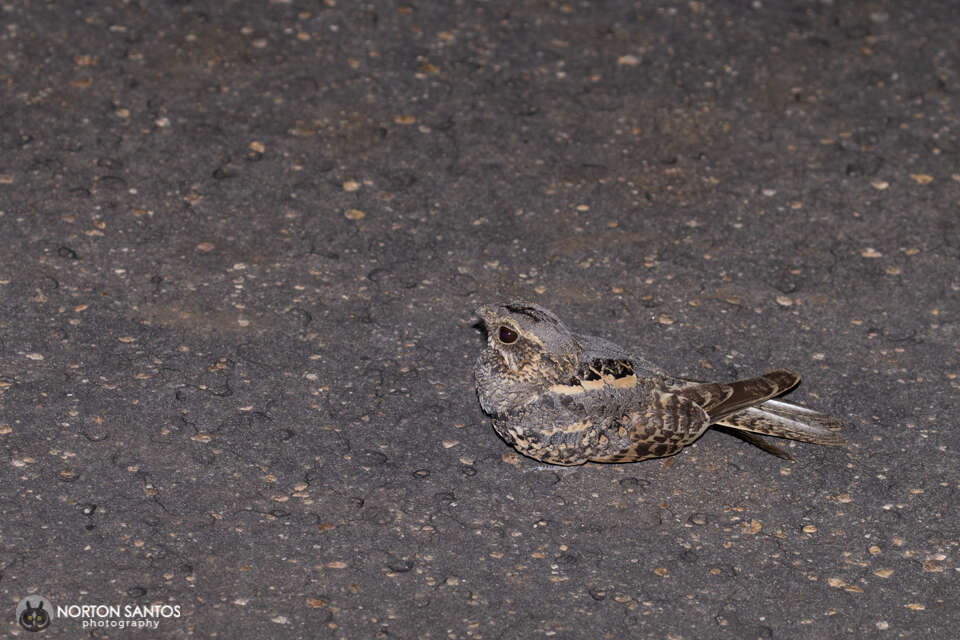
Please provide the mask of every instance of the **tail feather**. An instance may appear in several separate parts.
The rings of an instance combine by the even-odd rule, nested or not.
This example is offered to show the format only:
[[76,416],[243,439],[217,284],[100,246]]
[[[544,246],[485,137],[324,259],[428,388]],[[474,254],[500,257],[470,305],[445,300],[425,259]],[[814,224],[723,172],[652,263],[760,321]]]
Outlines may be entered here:
[[755,407],[750,407],[724,417],[716,422],[717,424],[754,433],[831,446],[841,446],[846,444],[846,439],[834,431],[843,427],[843,422],[828,415],[807,408],[776,400],[768,400]]
[[738,429],[717,424],[714,424],[713,429],[726,433],[755,446],[766,452],[784,460],[795,461],[796,459],[786,451],[774,445],[756,434]]

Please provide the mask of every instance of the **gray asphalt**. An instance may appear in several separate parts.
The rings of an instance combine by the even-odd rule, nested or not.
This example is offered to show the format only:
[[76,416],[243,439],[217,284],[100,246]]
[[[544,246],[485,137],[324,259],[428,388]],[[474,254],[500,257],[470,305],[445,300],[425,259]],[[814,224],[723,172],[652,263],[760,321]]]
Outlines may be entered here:
[[[956,638],[958,624],[960,305],[960,16],[954,2],[363,3],[7,2],[0,10],[0,583],[11,637],[170,638],[620,638],[693,639]],[[610,338],[681,375],[722,381],[787,366],[805,377],[790,399],[846,419],[847,449],[791,444],[792,464],[717,431],[674,458],[617,466],[547,467],[517,455],[497,437],[477,403],[470,369],[484,342],[470,315],[479,304],[518,296],[549,306],[576,329]],[[36,635],[17,626],[15,607],[27,595],[42,595],[65,611]],[[121,615],[83,615],[83,605],[117,606]]]

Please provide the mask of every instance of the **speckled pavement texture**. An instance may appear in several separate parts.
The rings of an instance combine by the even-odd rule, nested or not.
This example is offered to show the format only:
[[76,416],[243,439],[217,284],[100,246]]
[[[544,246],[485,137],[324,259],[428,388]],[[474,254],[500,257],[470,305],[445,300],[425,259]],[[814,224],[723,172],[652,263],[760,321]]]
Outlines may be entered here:
[[[13,637],[170,638],[619,638],[694,639],[955,638],[958,625],[960,306],[960,17],[953,2],[374,2],[8,2],[0,6],[0,584],[5,630]],[[470,369],[484,342],[470,315],[482,303],[521,296],[551,307],[579,330],[608,337],[685,376],[724,380],[789,366],[805,376],[790,398],[849,420],[847,450],[795,444],[791,464],[716,431],[672,459],[617,466],[547,467],[517,455],[497,437],[477,403]],[[169,606],[155,630],[118,628],[133,618],[55,618],[47,630],[31,635],[15,623],[15,606],[30,593],[60,605]]]

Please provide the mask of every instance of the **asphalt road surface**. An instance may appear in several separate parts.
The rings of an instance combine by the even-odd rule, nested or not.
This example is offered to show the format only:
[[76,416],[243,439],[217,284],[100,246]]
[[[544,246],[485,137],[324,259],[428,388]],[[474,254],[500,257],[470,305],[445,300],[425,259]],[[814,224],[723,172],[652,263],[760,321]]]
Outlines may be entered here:
[[[955,2],[348,2],[8,2],[0,8],[0,582],[9,636],[78,638],[769,639],[957,638],[960,414],[960,16]],[[549,467],[515,454],[494,432],[476,400],[471,367],[485,340],[471,318],[477,305],[522,297],[550,307],[580,331],[611,338],[680,375],[725,381],[787,366],[805,377],[790,399],[846,419],[846,449],[787,443],[794,464],[712,430],[677,457],[625,465]],[[50,626],[34,635],[17,623],[16,606],[28,595],[43,596]]]

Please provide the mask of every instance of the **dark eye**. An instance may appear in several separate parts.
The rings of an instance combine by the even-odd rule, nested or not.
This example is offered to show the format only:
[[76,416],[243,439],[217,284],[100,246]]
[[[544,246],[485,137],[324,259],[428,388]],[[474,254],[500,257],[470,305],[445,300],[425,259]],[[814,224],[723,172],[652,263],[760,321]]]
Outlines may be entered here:
[[515,342],[518,338],[518,334],[508,326],[501,325],[498,330],[498,337],[500,341],[505,344],[511,344]]

